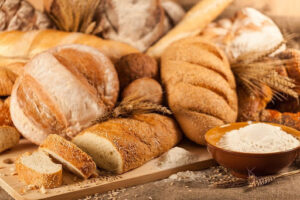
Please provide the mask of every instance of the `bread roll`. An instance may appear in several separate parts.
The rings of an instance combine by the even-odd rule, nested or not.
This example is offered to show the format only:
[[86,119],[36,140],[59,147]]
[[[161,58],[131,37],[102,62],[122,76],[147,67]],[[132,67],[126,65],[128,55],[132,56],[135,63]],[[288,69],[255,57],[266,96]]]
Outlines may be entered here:
[[147,50],[147,54],[155,58],[159,58],[168,46],[174,42],[183,38],[191,36],[195,36],[200,33],[203,28],[217,17],[233,0],[202,0],[187,12],[183,19],[178,24],[151,47]]
[[50,134],[58,134],[67,137],[73,137],[81,130],[91,125],[92,121],[110,111],[114,106],[117,99],[119,88],[116,70],[111,62],[106,56],[96,49],[88,46],[80,45],[67,45],[57,47],[36,56],[26,65],[24,73],[18,80],[14,86],[11,98],[11,104],[10,109],[13,122],[22,135],[34,143],[39,144]]
[[32,185],[37,187],[52,188],[59,187],[62,183],[62,165],[54,163],[44,152],[40,151],[36,151],[31,154],[27,152],[20,156],[20,158],[15,162],[16,167],[16,171],[18,174],[18,178],[22,181],[29,185]]
[[53,30],[42,30],[38,31],[30,31],[24,32],[18,31],[0,32],[0,66],[4,66],[11,63],[20,62],[26,62],[34,56],[46,50],[54,47],[59,45],[70,44],[78,44],[87,45],[96,48],[108,57],[114,62],[124,55],[131,53],[138,52],[138,50],[126,44],[115,41],[109,40],[104,40],[98,37],[86,34],[78,33],[71,33]]
[[161,74],[162,82],[166,89],[168,104],[186,136],[193,141],[199,144],[205,145],[204,135],[208,130],[216,126],[235,121],[237,116],[237,97],[235,89],[235,80],[227,59],[222,51],[218,49],[215,45],[199,37],[190,37],[176,42],[167,48],[161,59]]
[[155,80],[150,78],[144,77],[146,78],[141,78],[134,81],[127,86],[122,93],[122,99],[123,99],[132,95],[136,96],[137,97],[142,97],[144,101],[145,101],[157,104],[162,104],[163,98],[163,93],[161,85]]
[[0,126],[0,152],[2,152],[15,146],[19,143],[20,138],[20,134],[16,129],[16,128],[8,126]]
[[164,153],[177,144],[181,138],[181,134],[174,121],[170,118],[157,114],[138,114],[140,115],[135,115],[130,118],[126,118],[112,119],[103,123],[98,124],[83,131],[73,139],[73,142],[92,157],[96,163],[98,167],[113,172],[120,174],[140,166],[152,159]]
[[89,178],[95,171],[96,169],[96,165],[90,156],[89,156],[74,144],[71,142],[66,140],[60,136],[54,134],[50,134],[41,145],[39,149],[47,153],[48,154],[58,162],[62,164],[66,168],[75,174],[85,179]]
[[117,70],[120,83],[120,87],[121,91],[129,84],[133,81],[140,78],[146,77],[153,78],[157,78],[158,74],[158,68],[156,60],[145,54],[141,53],[133,53],[124,56],[120,58],[121,59],[117,61],[115,65]]

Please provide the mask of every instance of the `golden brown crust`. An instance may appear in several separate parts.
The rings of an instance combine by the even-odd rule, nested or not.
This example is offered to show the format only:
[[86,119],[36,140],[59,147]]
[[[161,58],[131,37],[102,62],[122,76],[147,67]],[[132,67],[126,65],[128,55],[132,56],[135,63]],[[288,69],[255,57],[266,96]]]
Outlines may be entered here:
[[134,52],[138,52],[138,50],[124,43],[119,42],[110,40],[104,40],[98,37],[86,34],[76,33],[71,33],[54,30],[42,30],[38,31],[29,31],[25,32],[17,31],[9,31],[0,33],[0,66],[6,65],[10,63],[21,62],[27,61],[37,54],[54,47],[59,45],[70,44],[78,44],[87,45],[96,48],[102,52],[107,56],[114,62],[123,56]]
[[205,143],[203,135],[211,128],[226,123],[234,122],[237,117],[237,95],[235,89],[235,80],[227,59],[223,52],[213,44],[202,38],[198,37],[190,37],[173,43],[165,52],[161,58],[161,76],[163,84],[166,88],[168,104],[184,132],[190,139],[200,144],[204,145]]
[[157,63],[154,59],[149,56],[145,54],[139,53],[133,53],[124,56],[120,58],[120,60],[115,64],[116,70],[117,70],[120,83],[120,89],[122,90],[127,86],[133,81],[140,78],[147,77],[156,79],[158,75],[158,68]]
[[49,154],[49,151],[54,153],[69,163],[81,172],[82,173],[77,175],[79,175],[83,178],[87,178],[91,176],[95,171],[96,169],[96,165],[92,159],[92,158],[71,142],[66,140],[60,136],[54,134],[50,134],[39,148],[43,150],[46,149]]
[[0,126],[0,152],[4,152],[3,151],[11,148],[15,146],[19,143],[20,138],[20,134],[17,130],[16,128],[9,126],[3,125],[5,126]]
[[10,97],[9,97],[4,100],[4,101],[0,99],[0,126],[4,125],[13,126],[13,123],[11,119],[10,112]]
[[115,147],[121,155],[123,163],[122,170],[116,173],[122,173],[138,167],[150,160],[162,154],[177,144],[181,138],[181,134],[175,122],[170,118],[157,114],[141,114],[139,115],[135,115],[130,118],[113,119],[93,126],[83,131],[80,135],[87,133],[91,133],[109,140]]
[[18,75],[13,72],[10,70],[6,68],[2,67],[0,67],[0,96],[7,96],[11,94],[12,88],[15,81]]
[[129,96],[134,96],[141,97],[146,101],[157,104],[162,104],[163,98],[163,93],[161,85],[155,80],[151,78],[146,78],[141,78],[136,80],[131,83],[123,90],[122,95],[122,99],[123,99]]
[[46,174],[40,173],[36,171],[31,168],[24,165],[21,161],[21,157],[24,156],[30,155],[31,154],[27,152],[21,156],[20,157],[16,162],[15,164],[16,168],[16,172],[18,173],[18,178],[23,181],[27,184],[29,185],[33,185],[38,187],[53,188],[58,187],[62,185],[62,170],[59,171],[55,173],[50,174]]

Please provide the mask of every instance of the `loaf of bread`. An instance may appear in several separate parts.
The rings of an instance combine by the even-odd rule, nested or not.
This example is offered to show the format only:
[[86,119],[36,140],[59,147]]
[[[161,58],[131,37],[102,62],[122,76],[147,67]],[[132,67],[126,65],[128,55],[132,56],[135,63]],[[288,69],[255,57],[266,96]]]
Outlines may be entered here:
[[9,126],[0,126],[0,152],[2,152],[15,146],[19,143],[20,138],[20,134],[16,129],[16,128]]
[[223,52],[213,44],[199,37],[189,37],[176,42],[167,48],[161,59],[161,74],[162,82],[166,90],[168,104],[186,136],[193,141],[199,144],[205,145],[204,135],[208,130],[216,126],[236,121],[237,115],[237,97],[235,89],[235,80],[227,59]]
[[233,1],[231,0],[202,0],[189,10],[184,17],[178,24],[151,47],[147,50],[147,54],[155,58],[159,58],[168,46],[172,43],[183,38],[191,36],[195,36],[200,33],[203,28],[209,23],[213,20]]
[[11,119],[10,112],[10,97],[9,97],[4,100],[4,101],[0,99],[0,126],[6,125],[11,126],[13,126],[13,123]]
[[96,169],[96,165],[92,159],[92,158],[71,142],[66,140],[62,137],[58,135],[52,134],[45,139],[45,140],[39,148],[41,150],[45,152],[60,163],[66,168],[70,171],[79,176],[85,179],[89,178],[95,171]]
[[163,98],[163,92],[160,83],[155,80],[154,79],[145,77],[146,78],[143,78],[137,79],[132,82],[123,90],[122,95],[122,99],[123,99],[132,95],[143,98],[144,101],[150,102],[156,104],[162,104]]
[[103,11],[101,15],[101,19],[104,24],[103,30],[101,34],[105,38],[123,42],[131,45],[135,47],[141,51],[144,51],[164,34],[164,11],[161,5],[160,0],[146,0],[141,1],[123,0],[122,1],[116,0],[107,0],[103,2],[104,6]]
[[114,106],[117,99],[119,88],[117,73],[109,58],[95,48],[83,45],[74,45],[68,45],[60,46],[35,56],[26,66],[23,74],[18,80],[14,86],[11,99],[10,113],[14,124],[21,133],[25,137],[32,142],[39,144],[50,134],[59,134],[69,138],[75,135],[84,128],[90,126],[94,120],[110,111]]
[[135,115],[129,118],[123,118],[113,119],[93,126],[83,131],[73,139],[73,142],[92,157],[96,163],[98,167],[112,172],[120,174],[140,166],[152,159],[164,153],[177,144],[181,138],[181,134],[175,122],[170,118],[157,114],[138,114],[140,115]]
[[128,84],[137,79],[145,77],[153,78],[157,78],[159,69],[158,68],[156,60],[155,60],[151,57],[145,54],[141,53],[131,53],[133,54],[129,54],[122,57],[116,62],[115,66],[118,73],[118,75],[120,83],[120,90],[122,91]]
[[52,188],[59,187],[62,183],[62,165],[54,163],[44,152],[40,151],[36,151],[31,154],[27,152],[19,157],[15,164],[16,166],[16,171],[18,174],[18,178],[22,181],[29,185],[32,185],[37,187]]
[[26,62],[34,56],[48,49],[59,45],[70,44],[78,44],[87,45],[96,48],[108,57],[114,62],[124,55],[135,52],[138,52],[138,50],[126,44],[115,41],[109,40],[104,40],[98,37],[86,34],[78,33],[72,33],[64,32],[53,30],[44,30],[40,31],[34,31],[22,32],[18,31],[0,32],[0,66],[5,66],[10,63],[21,62]]

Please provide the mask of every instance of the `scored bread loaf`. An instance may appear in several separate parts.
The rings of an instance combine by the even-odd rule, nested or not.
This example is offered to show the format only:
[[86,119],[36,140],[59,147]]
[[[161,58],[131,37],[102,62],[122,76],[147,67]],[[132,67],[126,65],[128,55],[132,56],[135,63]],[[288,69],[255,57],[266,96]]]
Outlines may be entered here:
[[66,168],[75,174],[81,177],[86,179],[92,175],[95,171],[96,169],[96,165],[92,159],[92,158],[71,142],[66,140],[62,137],[54,134],[50,134],[40,146],[39,149],[45,152],[60,163]]
[[161,74],[162,82],[166,89],[168,104],[180,125],[183,131],[189,139],[199,144],[205,145],[204,135],[208,130],[216,126],[236,121],[237,115],[237,95],[235,89],[235,80],[227,59],[223,52],[213,44],[199,37],[190,37],[176,42],[167,48],[161,59]]
[[16,171],[18,174],[18,178],[22,181],[29,185],[32,185],[37,187],[52,188],[59,187],[62,183],[62,165],[54,163],[44,152],[40,151],[36,151],[31,154],[27,152],[20,156],[16,162]]
[[98,37],[86,34],[78,33],[71,33],[54,30],[41,30],[37,31],[28,31],[26,32],[16,31],[0,32],[0,66],[4,66],[11,63],[20,62],[26,62],[34,56],[46,50],[54,47],[59,45],[70,44],[78,44],[87,45],[96,48],[108,57],[114,62],[124,55],[131,53],[138,52],[138,50],[126,44],[120,42],[109,40],[104,40]]
[[20,138],[20,134],[16,129],[16,128],[9,126],[0,126],[0,152],[2,152],[15,146],[19,143]]
[[157,114],[138,114],[140,115],[135,115],[129,118],[123,118],[113,119],[93,126],[83,131],[73,139],[73,142],[92,157],[96,163],[98,167],[116,173],[120,174],[140,166],[152,159],[164,153],[177,144],[181,138],[181,134],[175,122],[171,118]]
[[36,144],[41,144],[46,137],[50,134],[59,134],[69,138],[75,135],[84,128],[90,126],[93,121],[109,112],[114,106],[118,97],[119,86],[117,74],[115,69],[109,58],[95,48],[83,45],[72,44],[60,46],[42,53],[33,58],[26,66],[23,74],[15,83],[11,97],[11,107],[10,105],[11,116],[15,126],[27,139]]

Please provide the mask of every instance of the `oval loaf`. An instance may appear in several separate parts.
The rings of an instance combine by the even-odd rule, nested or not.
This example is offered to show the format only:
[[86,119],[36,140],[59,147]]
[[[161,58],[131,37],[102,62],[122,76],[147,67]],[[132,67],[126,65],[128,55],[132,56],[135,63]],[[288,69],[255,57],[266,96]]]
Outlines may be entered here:
[[88,127],[96,118],[105,114],[113,108],[117,99],[119,89],[119,85],[116,71],[110,60],[98,50],[88,46],[80,45],[67,45],[60,46],[40,54],[35,57],[26,65],[24,73],[17,81],[12,91],[10,111],[12,119],[16,127],[26,138],[39,145],[49,134],[58,134],[67,137],[72,137],[84,128]]
[[174,43],[166,50],[161,59],[161,75],[162,81],[166,89],[168,103],[183,131],[187,137],[195,142],[203,145],[205,144],[204,137],[205,132],[216,126],[235,121],[237,116],[237,97],[235,89],[235,80],[227,59],[221,51],[214,45],[199,37],[190,37]]

